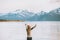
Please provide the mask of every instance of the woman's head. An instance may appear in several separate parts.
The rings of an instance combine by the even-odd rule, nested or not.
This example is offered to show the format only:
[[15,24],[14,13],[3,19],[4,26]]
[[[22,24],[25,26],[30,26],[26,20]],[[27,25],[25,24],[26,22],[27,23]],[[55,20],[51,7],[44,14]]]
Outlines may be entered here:
[[27,28],[30,29],[31,28],[30,25],[27,25]]

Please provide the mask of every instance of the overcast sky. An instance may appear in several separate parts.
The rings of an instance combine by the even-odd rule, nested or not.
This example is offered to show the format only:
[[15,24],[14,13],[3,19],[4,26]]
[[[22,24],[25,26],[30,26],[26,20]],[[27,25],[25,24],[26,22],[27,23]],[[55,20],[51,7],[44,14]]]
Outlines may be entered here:
[[49,11],[56,8],[60,7],[60,1],[58,0],[0,0],[0,13],[9,12],[14,11],[18,9],[24,9],[35,12],[42,11]]

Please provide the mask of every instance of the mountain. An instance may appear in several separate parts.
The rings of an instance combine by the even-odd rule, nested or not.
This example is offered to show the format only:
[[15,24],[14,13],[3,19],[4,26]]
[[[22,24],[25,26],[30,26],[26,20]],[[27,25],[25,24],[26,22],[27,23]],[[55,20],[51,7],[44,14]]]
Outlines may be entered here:
[[0,19],[7,20],[25,20],[33,16],[35,14],[31,12],[29,12],[26,10],[21,10],[23,11],[19,10],[15,10],[17,11],[10,12],[4,15],[0,16]]
[[58,9],[52,10],[46,14],[45,14],[41,16],[45,16],[41,19],[44,21],[60,21],[60,8],[56,8]]
[[51,10],[50,12],[46,12],[42,11],[36,13],[30,12],[26,10],[21,10],[19,9],[15,11],[7,13],[7,14],[0,16],[0,21],[1,19],[6,20],[18,20],[31,21],[60,21],[60,8],[56,8],[58,9]]

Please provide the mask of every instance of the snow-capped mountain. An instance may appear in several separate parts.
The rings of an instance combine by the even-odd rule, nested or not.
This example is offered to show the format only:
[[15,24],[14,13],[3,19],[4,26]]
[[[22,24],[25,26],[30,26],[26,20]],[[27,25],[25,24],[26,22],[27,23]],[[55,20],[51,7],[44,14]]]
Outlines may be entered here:
[[15,10],[17,11],[10,12],[7,14],[0,16],[0,19],[7,20],[25,20],[35,15],[34,14],[33,12],[30,12],[26,10]]
[[52,10],[46,14],[42,15],[44,16],[42,20],[45,21],[43,20],[50,21],[60,21],[60,8],[58,8],[53,10]]
[[48,12],[41,11],[36,13],[30,12],[26,10],[21,10],[19,9],[15,11],[7,13],[7,14],[0,16],[0,19],[7,20],[18,20],[31,21],[60,21],[60,8],[56,8],[58,9],[52,10],[51,11],[47,13]]

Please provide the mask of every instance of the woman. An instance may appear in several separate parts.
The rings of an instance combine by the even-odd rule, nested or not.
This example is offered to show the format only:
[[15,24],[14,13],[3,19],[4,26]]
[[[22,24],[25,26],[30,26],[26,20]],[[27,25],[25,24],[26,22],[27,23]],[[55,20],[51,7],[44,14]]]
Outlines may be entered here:
[[[31,30],[35,28],[36,26],[36,25],[31,28],[30,24],[29,26],[28,24],[26,29],[27,33],[27,40],[32,40],[31,34]],[[26,25],[26,24],[25,23],[25,25]]]

